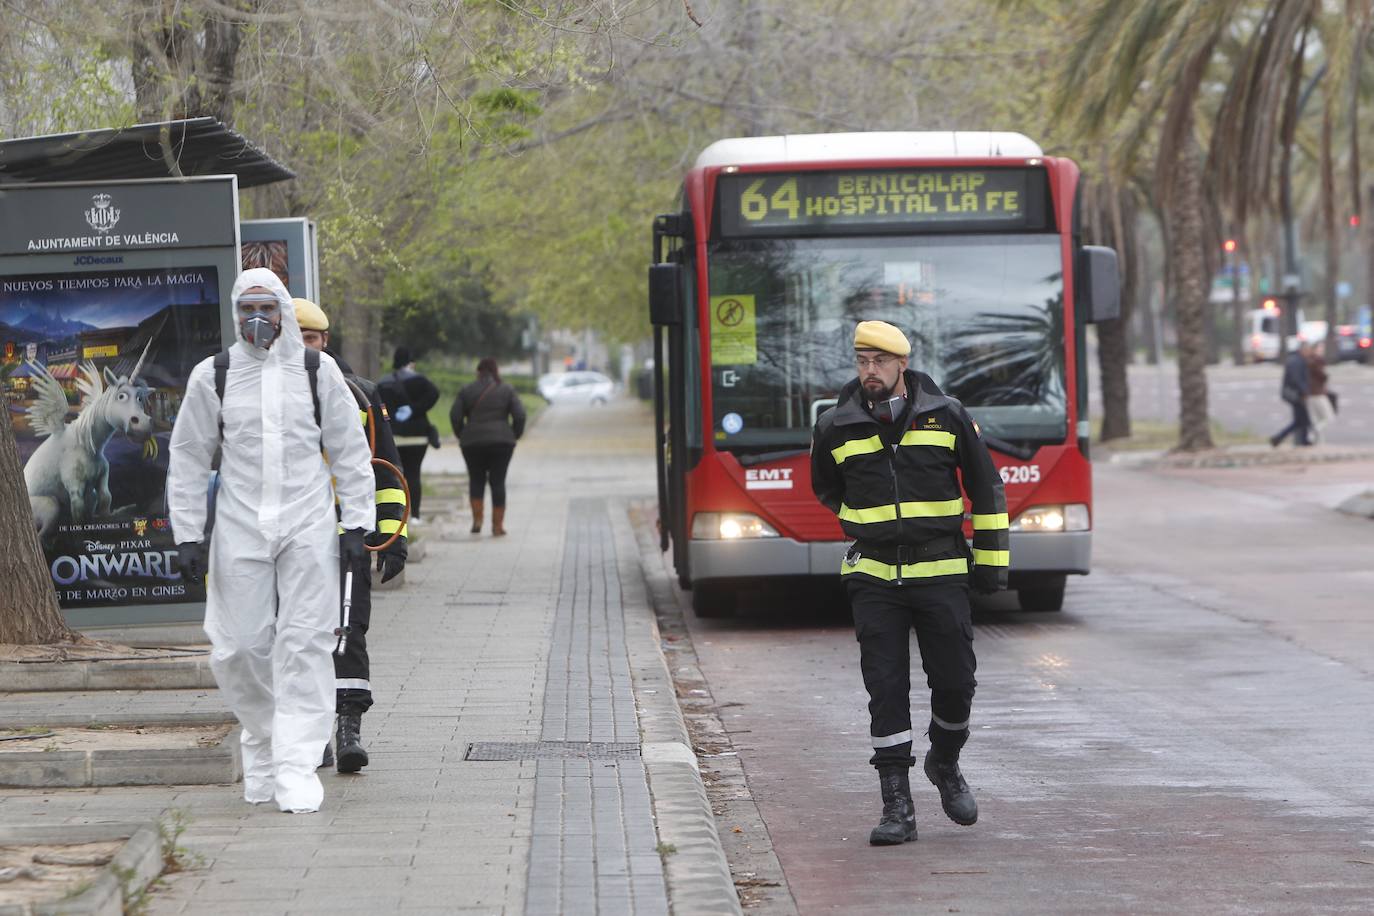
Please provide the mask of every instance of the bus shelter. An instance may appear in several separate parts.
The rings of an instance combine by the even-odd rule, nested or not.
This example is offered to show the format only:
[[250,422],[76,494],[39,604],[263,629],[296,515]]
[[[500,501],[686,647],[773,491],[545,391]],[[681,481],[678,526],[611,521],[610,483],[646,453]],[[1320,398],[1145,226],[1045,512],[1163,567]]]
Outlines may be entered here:
[[192,366],[234,340],[229,293],[240,266],[239,188],[289,178],[294,174],[213,119],[191,120],[0,142],[0,387],[13,424],[28,493],[54,585],[70,625],[85,627],[200,620],[204,609],[204,587],[184,583],[174,569],[175,546],[165,500],[168,440]]

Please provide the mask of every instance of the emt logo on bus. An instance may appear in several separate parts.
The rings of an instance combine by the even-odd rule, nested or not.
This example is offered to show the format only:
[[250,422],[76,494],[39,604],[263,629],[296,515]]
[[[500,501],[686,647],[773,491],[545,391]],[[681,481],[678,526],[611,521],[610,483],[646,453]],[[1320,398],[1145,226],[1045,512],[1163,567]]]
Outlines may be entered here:
[[1031,230],[1048,228],[1046,175],[1043,169],[1017,168],[943,169],[811,172],[721,175],[718,184],[720,231],[724,236],[779,235],[848,232],[948,230]]
[[792,468],[747,468],[745,472],[746,490],[764,489],[793,489]]

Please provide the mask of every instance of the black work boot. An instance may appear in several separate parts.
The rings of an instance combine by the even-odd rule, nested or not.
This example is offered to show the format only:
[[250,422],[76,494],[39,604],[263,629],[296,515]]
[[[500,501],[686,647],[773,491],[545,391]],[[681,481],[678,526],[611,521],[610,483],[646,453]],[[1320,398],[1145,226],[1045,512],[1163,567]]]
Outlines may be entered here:
[[976,823],[978,814],[976,801],[960,770],[958,763],[959,755],[958,750],[941,751],[932,746],[924,759],[924,771],[931,782],[940,792],[943,810],[955,823],[966,826]]
[[879,825],[870,832],[870,845],[897,845],[918,839],[909,784],[909,768],[903,765],[879,767],[881,791],[884,803],[882,816]]
[[335,765],[335,759],[331,745],[326,742],[321,761],[317,768],[327,768]]
[[356,706],[349,704],[340,707],[338,712],[336,738],[337,752],[337,771],[341,773],[354,773],[368,765],[369,759],[366,751],[362,746],[360,733],[362,712]]

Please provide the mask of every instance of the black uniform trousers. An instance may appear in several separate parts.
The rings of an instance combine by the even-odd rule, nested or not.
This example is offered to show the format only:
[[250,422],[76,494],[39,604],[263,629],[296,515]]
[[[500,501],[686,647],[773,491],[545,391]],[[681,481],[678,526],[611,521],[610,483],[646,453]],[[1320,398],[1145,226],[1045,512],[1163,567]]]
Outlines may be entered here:
[[[371,562],[363,570],[354,572],[350,608],[350,630],[344,654],[334,656],[336,683],[336,710],[341,710],[345,704],[355,705],[365,711],[373,705],[370,683],[370,666],[366,638],[370,622],[371,600]],[[340,595],[343,595],[343,572],[341,572]],[[366,556],[370,562],[375,555],[369,552]]]
[[858,641],[861,648],[861,670],[870,699],[869,706],[874,753],[869,762],[874,766],[913,765],[910,696],[910,632],[914,625],[923,667],[931,693],[930,741],[936,750],[956,754],[967,739],[972,701],[976,687],[971,614],[966,581],[923,584],[885,585],[853,578],[846,582]]

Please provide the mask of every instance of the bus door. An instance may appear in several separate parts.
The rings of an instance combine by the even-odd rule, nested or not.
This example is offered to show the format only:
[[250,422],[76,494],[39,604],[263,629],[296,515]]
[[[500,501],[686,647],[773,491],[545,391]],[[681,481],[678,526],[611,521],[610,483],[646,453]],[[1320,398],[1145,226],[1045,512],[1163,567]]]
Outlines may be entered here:
[[653,361],[655,444],[661,551],[671,547],[680,586],[690,587],[686,498],[686,473],[690,466],[688,434],[688,356],[689,312],[685,292],[684,238],[689,218],[683,213],[656,216],[653,235],[653,256],[649,274],[650,319],[653,326]]

